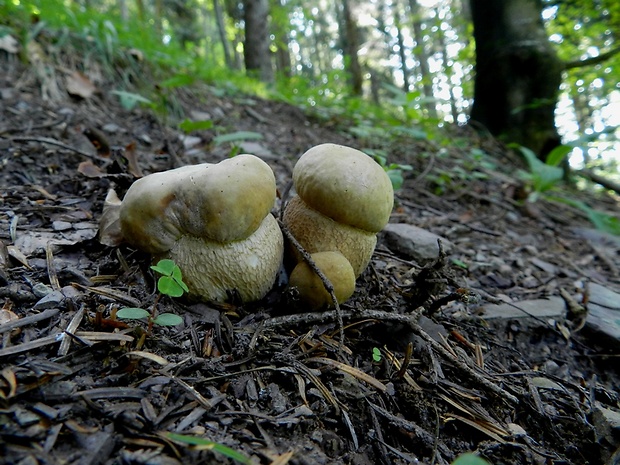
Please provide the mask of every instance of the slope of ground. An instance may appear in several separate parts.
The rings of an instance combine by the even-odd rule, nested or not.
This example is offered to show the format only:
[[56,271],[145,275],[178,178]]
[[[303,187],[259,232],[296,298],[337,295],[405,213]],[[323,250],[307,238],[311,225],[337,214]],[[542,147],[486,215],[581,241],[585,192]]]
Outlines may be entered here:
[[[525,210],[517,200],[521,183],[514,178],[519,161],[493,140],[482,140],[465,128],[445,129],[443,143],[397,138],[389,143],[356,139],[332,125],[314,121],[294,107],[251,97],[224,97],[206,88],[174,91],[174,103],[188,118],[213,120],[214,127],[185,136],[145,109],[124,110],[105,84],[88,99],[67,95],[62,73],[51,81],[9,59],[0,82],[0,318],[0,462],[15,464],[163,464],[196,463],[360,464],[399,463],[448,464],[463,452],[472,450],[494,464],[618,464],[618,342],[605,340],[563,307],[560,315],[523,318],[520,312],[495,319],[484,318],[489,304],[535,301],[544,311],[549,297],[562,296],[577,306],[587,303],[588,283],[619,289],[617,244],[586,239],[583,233],[596,234],[580,212],[558,204],[539,203]],[[126,324],[111,317],[116,309],[126,306],[150,307],[157,297],[148,258],[128,247],[107,247],[96,240],[103,202],[110,187],[122,195],[137,176],[188,164],[220,161],[238,149],[234,144],[218,143],[214,136],[252,130],[264,138],[241,144],[241,151],[258,155],[273,167],[280,192],[286,192],[295,160],[311,146],[326,142],[386,150],[390,162],[413,165],[397,195],[391,223],[413,225],[442,237],[445,254],[428,261],[408,244],[419,232],[382,234],[370,268],[359,278],[356,293],[342,308],[345,340],[340,347],[337,313],[291,313],[291,294],[279,287],[258,304],[215,306],[162,298],[157,308],[183,316],[183,325],[157,328],[142,341],[144,323]],[[611,198],[591,195],[590,204],[611,212],[617,208]],[[213,443],[189,444],[186,437],[205,439]],[[59,86],[53,96],[45,86],[52,82]]]

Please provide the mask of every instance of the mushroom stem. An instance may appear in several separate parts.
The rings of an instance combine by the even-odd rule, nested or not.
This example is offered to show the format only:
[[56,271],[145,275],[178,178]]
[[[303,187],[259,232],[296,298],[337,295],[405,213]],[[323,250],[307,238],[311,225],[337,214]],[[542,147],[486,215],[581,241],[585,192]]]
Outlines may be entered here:
[[284,223],[278,218],[278,223],[284,235],[287,239],[300,254],[304,260],[312,270],[319,277],[330,296],[334,305],[334,308],[336,313],[340,339],[339,342],[339,354],[342,353],[344,342],[344,325],[341,310],[332,284],[322,271],[311,258],[311,256],[303,247],[292,234]]

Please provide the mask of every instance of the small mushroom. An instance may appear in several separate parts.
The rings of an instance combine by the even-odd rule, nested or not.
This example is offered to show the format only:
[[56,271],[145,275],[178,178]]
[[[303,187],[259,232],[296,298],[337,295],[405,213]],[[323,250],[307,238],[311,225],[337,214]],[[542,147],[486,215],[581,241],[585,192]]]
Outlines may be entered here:
[[181,268],[190,296],[206,301],[224,301],[234,292],[245,302],[257,300],[263,297],[273,285],[283,258],[283,237],[277,222],[270,212],[275,202],[276,188],[274,173],[267,164],[253,155],[239,155],[216,164],[192,165],[149,175],[135,182],[128,190],[120,206],[120,223],[123,238],[135,247],[152,254],[157,259],[170,258]]
[[310,254],[325,251],[338,251],[344,255],[350,263],[356,277],[360,275],[369,263],[377,241],[377,233],[388,223],[393,204],[393,188],[389,178],[381,166],[370,157],[362,152],[349,147],[333,144],[321,144],[310,149],[300,157],[293,170],[293,180],[297,195],[291,199],[285,210],[283,219],[292,234]]
[[[355,289],[355,276],[350,263],[340,252],[334,251],[311,253],[312,260],[334,287],[334,293],[339,304],[344,302],[351,297]],[[322,281],[306,262],[302,260],[294,269],[289,278],[289,286],[298,290],[300,302],[309,310],[313,311],[328,307],[333,307],[333,299],[326,289]]]

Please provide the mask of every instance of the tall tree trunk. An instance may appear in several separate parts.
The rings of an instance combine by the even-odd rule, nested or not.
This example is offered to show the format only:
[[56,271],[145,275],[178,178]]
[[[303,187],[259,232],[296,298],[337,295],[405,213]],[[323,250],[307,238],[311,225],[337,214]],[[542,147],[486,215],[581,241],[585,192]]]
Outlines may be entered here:
[[[458,111],[457,100],[454,91],[454,86],[452,79],[454,75],[448,54],[445,33],[440,27],[437,31],[439,45],[441,49],[443,64],[443,71],[446,79],[446,83],[448,88],[451,113],[454,124],[458,123],[459,109]],[[435,9],[436,17],[439,18],[439,9]]]
[[270,43],[268,24],[269,5],[268,0],[244,0],[244,11],[245,31],[244,54],[246,71],[250,74],[255,74],[262,82],[273,82],[274,76],[271,60],[271,55],[269,47]]
[[401,69],[403,76],[403,89],[405,92],[409,92],[411,83],[410,82],[410,74],[406,59],[406,53],[403,34],[401,29],[402,25],[402,20],[399,2],[394,2],[393,6],[394,24],[397,34],[397,43],[399,50],[399,56],[401,64]]
[[289,47],[290,24],[290,20],[286,5],[284,4],[283,0],[277,0],[272,8],[271,24],[274,37],[276,68],[279,74],[288,78],[292,76],[292,62]]
[[418,57],[419,64],[419,68],[422,80],[423,92],[425,99],[424,109],[426,109],[428,117],[434,119],[438,118],[433,90],[433,79],[428,66],[429,57],[424,44],[424,33],[422,27],[422,20],[420,10],[420,6],[416,0],[409,0],[410,10],[412,20],[412,24],[416,46],[413,53]]
[[344,53],[350,80],[353,95],[361,95],[363,82],[361,68],[359,61],[358,53],[359,45],[358,28],[351,11],[349,0],[342,0],[342,8],[344,27],[344,33],[343,37],[344,43]]
[[220,39],[222,44],[226,66],[230,69],[234,69],[235,65],[230,50],[230,44],[226,36],[226,29],[223,12],[221,5],[219,0],[213,0],[213,5],[216,18],[216,22]]
[[540,0],[470,0],[476,46],[476,73],[474,85],[474,102],[470,118],[485,126],[492,134],[527,147],[536,153],[541,159],[545,159],[547,153],[561,142],[555,125],[554,112],[557,103],[563,65],[559,59],[545,32],[541,16],[542,6]]

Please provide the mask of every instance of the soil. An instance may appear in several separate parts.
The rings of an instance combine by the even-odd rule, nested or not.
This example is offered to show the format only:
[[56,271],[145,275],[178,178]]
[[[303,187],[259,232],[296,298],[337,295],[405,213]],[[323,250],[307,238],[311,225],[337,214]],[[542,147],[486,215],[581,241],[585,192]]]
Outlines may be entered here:
[[[619,409],[618,345],[607,345],[570,318],[484,320],[485,304],[535,299],[567,292],[577,296],[590,280],[612,287],[620,285],[617,257],[605,256],[575,232],[575,228],[592,228],[583,214],[567,206],[540,201],[525,207],[519,196],[524,186],[515,174],[522,166],[520,158],[493,139],[481,137],[468,127],[436,128],[434,140],[401,136],[376,140],[353,137],[342,117],[318,118],[290,105],[204,86],[169,90],[165,113],[143,108],[126,110],[119,104],[114,83],[93,80],[98,91],[86,98],[67,94],[63,71],[52,77],[58,93],[45,92],[50,80],[8,58],[0,82],[0,296],[2,304],[0,363],[0,463],[15,464],[175,464],[183,463],[366,464],[448,464],[463,452],[474,452],[493,464],[619,464],[617,431],[597,417],[602,409]],[[223,160],[240,149],[233,143],[219,143],[215,136],[250,130],[264,137],[240,148],[260,156],[273,167],[284,203],[295,161],[308,148],[326,141],[385,151],[390,163],[410,164],[390,222],[415,225],[442,236],[452,247],[434,261],[416,261],[390,248],[381,234],[371,265],[358,280],[355,295],[337,311],[313,313],[295,311],[295,296],[281,282],[264,300],[250,305],[198,303],[158,296],[149,257],[125,245],[114,247],[101,244],[97,235],[105,197],[113,187],[121,198],[136,177],[182,165]],[[128,306],[149,309],[157,302],[157,311],[179,314],[184,322],[176,327],[155,326],[148,335],[146,321],[128,323],[114,318],[116,309]],[[203,111],[215,124],[184,139],[175,122]],[[595,208],[618,212],[614,196],[582,191],[579,195]],[[483,150],[495,164],[493,168],[476,157]],[[578,304],[588,303],[586,291]]]

